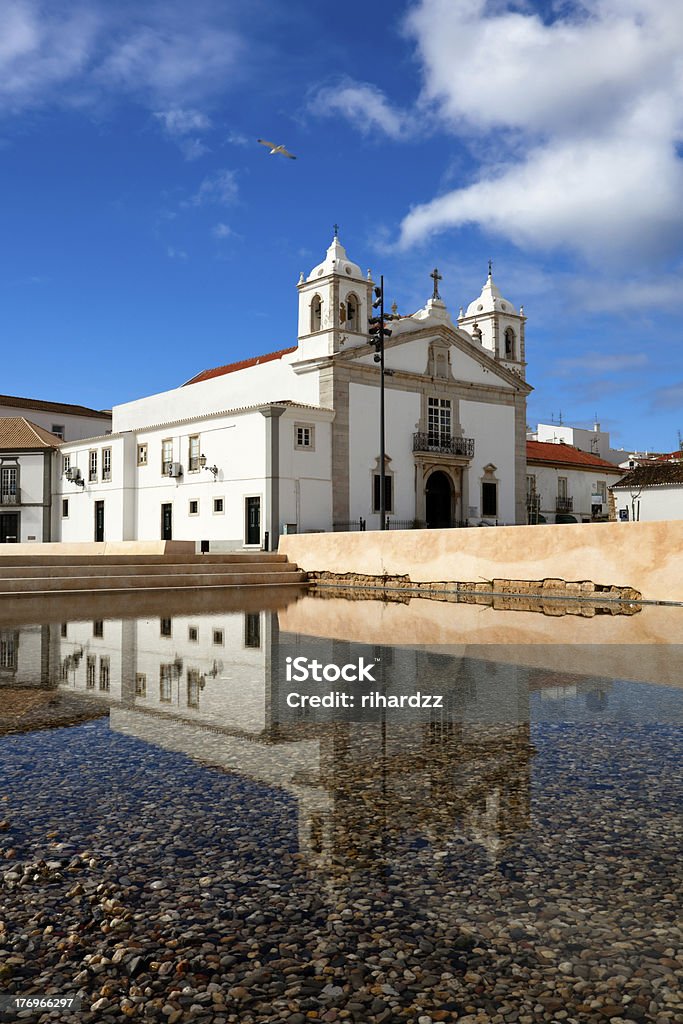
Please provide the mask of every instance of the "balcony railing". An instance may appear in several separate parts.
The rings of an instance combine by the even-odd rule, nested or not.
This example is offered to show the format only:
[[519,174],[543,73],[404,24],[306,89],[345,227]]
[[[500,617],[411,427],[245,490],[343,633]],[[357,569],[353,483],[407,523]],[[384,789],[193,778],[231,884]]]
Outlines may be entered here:
[[556,499],[556,512],[573,512],[573,497],[562,497],[558,496]]
[[5,493],[3,492],[0,496],[0,504],[5,505],[16,505],[20,503],[19,493]]
[[418,432],[413,434],[413,452],[433,452],[467,457],[472,458],[474,454],[474,439],[461,437],[455,437],[441,433]]

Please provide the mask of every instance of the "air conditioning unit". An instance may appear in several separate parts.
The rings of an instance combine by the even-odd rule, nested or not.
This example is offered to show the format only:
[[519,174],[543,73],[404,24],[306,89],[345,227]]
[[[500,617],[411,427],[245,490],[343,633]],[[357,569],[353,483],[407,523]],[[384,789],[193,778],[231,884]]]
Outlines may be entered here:
[[80,468],[73,466],[75,467],[69,467],[66,471],[66,479],[71,482],[77,482],[80,477]]
[[172,462],[168,474],[172,478],[178,478],[182,476],[183,472],[181,464],[177,462]]

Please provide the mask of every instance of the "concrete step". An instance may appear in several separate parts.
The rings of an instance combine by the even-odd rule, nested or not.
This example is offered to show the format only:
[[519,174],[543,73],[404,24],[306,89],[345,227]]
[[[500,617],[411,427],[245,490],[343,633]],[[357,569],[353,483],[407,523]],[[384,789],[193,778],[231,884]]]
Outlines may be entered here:
[[280,586],[284,584],[295,584],[299,586],[307,581],[307,574],[293,567],[286,571],[206,573],[145,574],[115,575],[108,573],[95,576],[41,576],[28,578],[0,579],[0,598],[23,594],[80,592],[85,590],[101,592],[106,591],[181,588],[260,586]]
[[8,566],[0,563],[0,583],[4,580],[27,580],[41,578],[60,580],[66,578],[82,578],[104,576],[110,578],[140,575],[159,576],[231,574],[236,572],[242,574],[297,573],[296,564],[285,562],[265,562],[260,559],[246,562],[222,563],[180,563],[175,561],[156,564],[121,563],[101,565],[64,563],[57,565],[24,565]]
[[274,552],[229,552],[218,554],[173,553],[169,554],[116,554],[108,555],[40,554],[40,545],[36,545],[36,554],[11,555],[12,545],[1,545],[0,550],[0,578],[4,567],[51,565],[88,565],[104,567],[118,564],[151,565],[177,564],[190,565],[218,565],[249,564],[253,562],[279,564],[287,562],[287,556]]

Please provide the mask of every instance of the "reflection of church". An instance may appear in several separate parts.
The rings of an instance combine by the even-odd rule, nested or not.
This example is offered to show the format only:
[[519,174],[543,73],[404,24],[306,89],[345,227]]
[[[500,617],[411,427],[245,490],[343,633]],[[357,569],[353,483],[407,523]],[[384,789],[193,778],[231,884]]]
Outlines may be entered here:
[[[374,314],[374,281],[353,262],[335,234],[323,260],[299,280],[297,343],[262,356],[203,370],[176,389],[113,408],[113,433],[61,446],[57,530],[61,541],[157,539],[205,540],[228,547],[261,546],[275,547],[280,532],[346,529],[365,521],[369,530],[379,528],[381,472],[379,430],[380,370],[368,328]],[[434,269],[431,293],[423,308],[409,314],[390,313],[385,344],[385,508],[392,522],[405,528],[526,522],[526,439],[525,316],[498,291],[490,269],[482,290],[454,322],[438,291],[441,275]]]
[[[51,661],[59,691],[108,701],[111,728],[292,793],[299,808],[298,841],[308,863],[328,879],[341,881],[357,870],[382,875],[399,855],[405,841],[446,856],[454,843],[470,844],[497,860],[509,841],[528,825],[532,748],[529,738],[529,693],[525,670],[515,666],[493,666],[423,649],[383,649],[387,666],[382,684],[406,694],[429,685],[447,694],[443,708],[421,715],[381,715],[373,722],[296,719],[282,714],[283,658],[292,643],[308,645],[308,639],[280,632],[277,613],[248,613],[148,619],[77,622],[51,628]],[[316,657],[342,663],[357,656],[357,645],[345,641],[316,639]]]

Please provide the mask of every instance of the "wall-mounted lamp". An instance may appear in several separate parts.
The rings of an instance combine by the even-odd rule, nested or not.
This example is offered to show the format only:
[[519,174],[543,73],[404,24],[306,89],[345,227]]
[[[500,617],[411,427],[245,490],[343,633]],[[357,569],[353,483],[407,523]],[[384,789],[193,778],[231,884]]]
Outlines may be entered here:
[[85,480],[81,476],[79,467],[69,467],[65,472],[66,479],[70,482],[75,484],[85,489]]
[[219,471],[217,465],[209,466],[206,465],[207,461],[206,455],[202,454],[199,459],[199,462],[202,469],[206,469],[213,474],[214,478],[216,478]]

